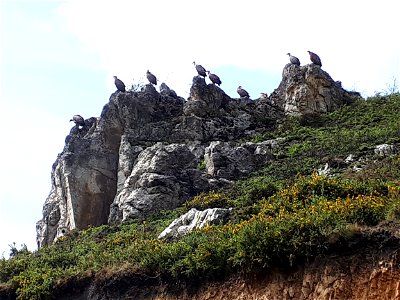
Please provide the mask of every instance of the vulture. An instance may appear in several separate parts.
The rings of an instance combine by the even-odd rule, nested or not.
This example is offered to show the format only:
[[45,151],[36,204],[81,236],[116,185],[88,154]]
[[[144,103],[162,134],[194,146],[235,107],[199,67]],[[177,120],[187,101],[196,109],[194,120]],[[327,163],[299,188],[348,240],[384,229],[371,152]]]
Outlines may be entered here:
[[310,51],[306,51],[309,53],[310,59],[312,63],[320,66],[321,68],[322,66],[321,60],[318,55]]
[[116,86],[118,91],[122,92],[126,92],[125,88],[125,84],[119,79],[118,80],[117,76],[113,76],[115,80],[114,81],[114,82]]
[[208,76],[212,83],[218,85],[219,87],[221,83],[222,83],[220,79],[216,74],[210,73],[210,71],[207,71]]
[[247,91],[242,88],[242,86],[240,86],[237,88],[237,92],[241,98],[244,97],[250,98],[249,97],[249,95]]
[[156,76],[152,74],[149,70],[147,70],[146,75],[146,76],[148,80],[151,84],[157,85],[157,80]]
[[85,121],[83,117],[79,115],[75,115],[71,118],[73,119],[70,119],[70,123],[72,121],[78,126],[85,126]]
[[207,76],[207,72],[205,68],[203,66],[199,65],[197,65],[194,61],[193,64],[194,64],[199,76],[205,77]]
[[297,57],[293,56],[289,53],[286,54],[289,56],[290,62],[292,64],[300,66],[300,61]]

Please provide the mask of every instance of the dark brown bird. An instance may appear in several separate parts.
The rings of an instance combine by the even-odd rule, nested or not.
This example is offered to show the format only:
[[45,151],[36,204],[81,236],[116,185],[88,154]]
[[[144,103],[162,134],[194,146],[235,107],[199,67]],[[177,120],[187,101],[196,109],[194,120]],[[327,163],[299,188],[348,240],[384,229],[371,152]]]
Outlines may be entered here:
[[148,80],[151,84],[157,85],[157,80],[156,76],[152,74],[149,70],[147,70],[146,75],[146,76]]
[[125,88],[125,84],[119,79],[118,80],[117,76],[113,76],[115,80],[114,79],[115,87],[116,85],[118,91],[122,92],[126,92]]
[[292,64],[300,66],[300,61],[297,57],[293,56],[289,53],[286,54],[289,56],[290,62]]
[[207,71],[208,76],[212,83],[217,85],[220,86],[222,82],[219,77],[215,74],[214,74],[209,71]]
[[242,88],[242,86],[240,86],[237,88],[237,92],[241,98],[244,97],[250,98],[249,97],[249,95],[247,91]]
[[70,123],[72,121],[78,126],[85,126],[85,121],[83,117],[79,115],[75,115],[71,118],[73,119],[70,119]]
[[207,76],[207,72],[205,68],[203,66],[199,65],[197,65],[194,61],[193,64],[194,64],[198,74],[199,75],[203,77],[206,77]]
[[310,51],[306,51],[309,53],[310,59],[312,63],[320,66],[321,68],[322,66],[322,65],[320,57],[316,54]]

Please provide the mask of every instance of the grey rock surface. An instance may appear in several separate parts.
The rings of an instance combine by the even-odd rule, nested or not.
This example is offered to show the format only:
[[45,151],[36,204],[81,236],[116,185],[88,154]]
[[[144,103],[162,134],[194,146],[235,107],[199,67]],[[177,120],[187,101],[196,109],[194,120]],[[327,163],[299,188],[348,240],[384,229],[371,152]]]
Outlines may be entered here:
[[253,143],[249,142],[240,144],[236,144],[232,142],[213,141],[205,149],[204,159],[206,164],[206,168],[207,174],[217,178],[222,178],[230,180],[234,180],[247,175],[256,170],[260,165],[264,165],[267,161],[273,159],[274,155],[274,152],[285,139],[276,139],[274,140],[270,140],[259,143]]
[[152,84],[145,84],[140,91],[114,92],[99,117],[87,119],[83,128],[73,127],[66,139],[65,146],[53,166],[51,178],[52,187],[43,207],[43,218],[37,222],[37,241],[39,246],[49,244],[72,229],[80,229],[109,223],[118,224],[133,218],[145,218],[163,209],[174,209],[196,194],[224,186],[241,177],[246,176],[272,159],[283,141],[278,139],[256,143],[247,142],[237,143],[240,139],[250,140],[252,136],[268,129],[267,125],[281,119],[285,113],[301,113],[330,111],[350,101],[351,97],[332,80],[327,73],[312,66],[285,66],[282,83],[271,96],[264,95],[261,99],[254,100],[232,99],[220,88],[212,84],[208,84],[199,76],[194,77],[188,100],[179,97],[165,84],[160,87],[160,94]]
[[292,115],[299,115],[328,112],[334,111],[344,104],[352,103],[357,98],[361,96],[357,93],[347,91],[342,88],[340,83],[333,80],[328,73],[323,70],[317,65],[311,64],[303,66],[299,66],[291,64],[287,64],[283,70],[282,76],[282,80],[278,88],[270,95],[269,99],[279,107],[284,110],[285,114]]
[[397,148],[395,145],[391,144],[380,144],[382,145],[377,145],[374,150],[374,152],[376,155],[384,157],[396,154],[398,149]]
[[[125,157],[124,160],[135,162],[132,168],[124,166],[124,170],[120,170],[121,177],[118,178],[118,182],[124,182],[123,185],[119,185],[117,194],[111,207],[109,223],[119,223],[131,219],[141,219],[161,210],[174,208],[182,205],[185,201],[203,191],[214,189],[224,186],[239,178],[249,174],[256,169],[258,165],[262,165],[269,160],[273,159],[273,151],[278,148],[283,139],[255,143],[245,143],[237,145],[232,142],[213,141],[207,144],[198,142],[190,142],[183,144],[177,144],[157,143],[141,151],[138,156],[136,151],[131,152],[132,158]],[[207,168],[202,172],[198,167],[202,160]],[[123,137],[121,147],[126,148]],[[128,176],[126,170],[130,170]]]
[[231,209],[217,208],[210,208],[202,211],[192,208],[186,213],[173,221],[158,237],[159,239],[170,240],[175,240],[187,234],[196,229],[204,228],[203,227],[209,225],[223,224],[231,212]]
[[190,197],[194,196],[200,191],[208,187],[208,182],[204,175],[201,171],[197,169],[198,161],[197,157],[192,153],[186,144],[165,144],[160,142],[141,151],[136,160],[131,172],[124,182],[124,185],[116,196],[112,206],[109,218],[109,223],[119,223],[130,218],[142,218],[147,216],[154,212],[179,206]]

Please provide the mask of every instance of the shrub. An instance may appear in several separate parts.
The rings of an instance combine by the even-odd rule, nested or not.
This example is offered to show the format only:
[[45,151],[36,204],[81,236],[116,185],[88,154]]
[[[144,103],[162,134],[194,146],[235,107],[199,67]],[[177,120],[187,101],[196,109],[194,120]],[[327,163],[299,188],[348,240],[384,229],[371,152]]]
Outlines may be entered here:
[[230,204],[230,200],[226,194],[222,193],[214,192],[211,192],[207,193],[202,193],[196,196],[191,200],[185,203],[185,207],[188,209],[195,208],[201,210],[208,209],[206,208],[224,207],[228,206]]

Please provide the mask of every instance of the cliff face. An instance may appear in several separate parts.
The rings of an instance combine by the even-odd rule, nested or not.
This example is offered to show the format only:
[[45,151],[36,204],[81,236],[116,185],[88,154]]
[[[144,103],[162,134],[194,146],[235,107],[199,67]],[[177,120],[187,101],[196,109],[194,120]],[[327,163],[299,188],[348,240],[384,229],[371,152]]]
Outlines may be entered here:
[[[188,102],[172,93],[157,92],[153,86],[147,84],[141,92],[114,93],[104,107],[100,117],[87,119],[84,128],[73,127],[66,139],[65,146],[52,168],[52,188],[43,208],[43,217],[37,224],[37,238],[39,246],[47,245],[70,230],[110,223],[118,224],[131,218],[144,218],[162,209],[173,209],[198,193],[226,185],[238,178],[247,175],[274,157],[274,151],[279,147],[280,139],[258,143],[239,143],[235,141],[265,130],[266,121],[273,122],[288,114],[316,113],[330,111],[352,100],[353,95],[345,91],[318,67],[311,65],[301,67],[287,65],[283,72],[283,79],[280,85],[269,98],[253,100],[245,99],[232,99],[216,86],[206,84],[203,78],[194,77]],[[320,99],[317,105],[309,99]]]

